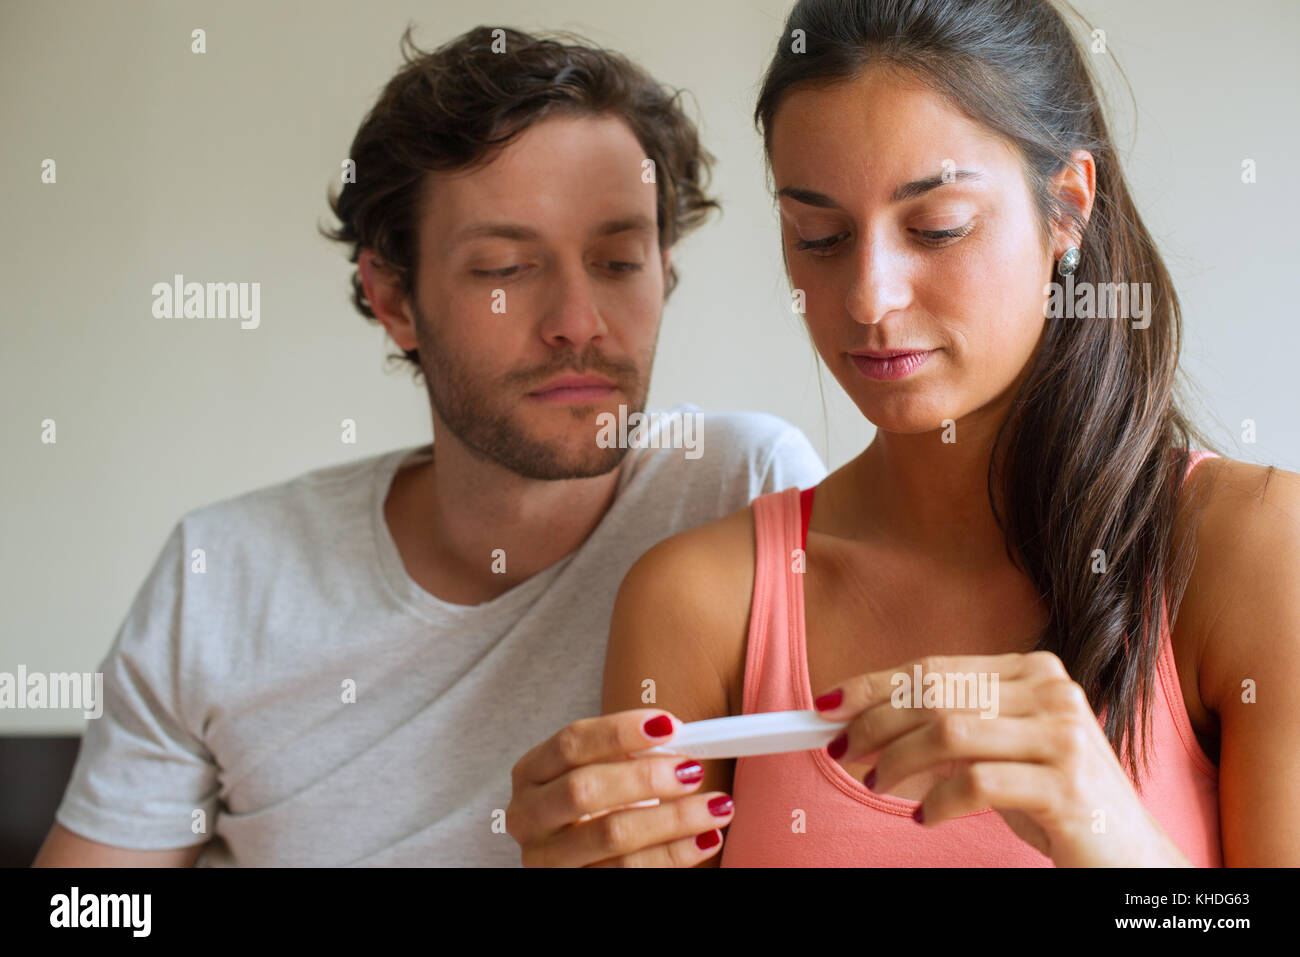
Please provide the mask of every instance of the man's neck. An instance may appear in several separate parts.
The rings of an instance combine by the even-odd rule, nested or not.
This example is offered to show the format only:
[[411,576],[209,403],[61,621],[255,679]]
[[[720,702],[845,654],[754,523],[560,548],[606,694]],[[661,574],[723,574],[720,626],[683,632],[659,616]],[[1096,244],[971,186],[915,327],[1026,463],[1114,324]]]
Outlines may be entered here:
[[612,503],[623,465],[595,478],[549,481],[526,479],[471,455],[453,442],[440,447],[435,442],[433,458],[419,465],[398,470],[383,508],[388,527],[410,577],[425,590],[448,603],[474,605],[490,601],[572,553],[590,536]]

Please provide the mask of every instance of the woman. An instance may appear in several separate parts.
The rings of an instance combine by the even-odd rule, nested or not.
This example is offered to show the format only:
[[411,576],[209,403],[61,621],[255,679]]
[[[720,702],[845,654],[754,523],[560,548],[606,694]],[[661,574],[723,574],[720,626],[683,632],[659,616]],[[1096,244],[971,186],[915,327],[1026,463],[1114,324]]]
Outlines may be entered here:
[[[643,681],[654,679],[657,705],[685,720],[818,706],[826,719],[850,724],[828,749],[707,763],[701,790],[731,793],[735,808],[725,842],[701,838],[697,860],[710,865],[1267,865],[1300,863],[1300,707],[1292,690],[1300,683],[1300,475],[1230,461],[1209,451],[1173,398],[1181,319],[1171,280],[1129,194],[1081,53],[1056,9],[1039,0],[802,0],[792,12],[756,105],[780,210],[785,263],[817,352],[877,432],[870,447],[815,488],[765,495],[742,512],[666,541],[643,557],[624,580],[615,610],[605,674],[605,711],[643,707]],[[925,699],[933,676],[967,675],[994,700]],[[1060,317],[1061,288],[1099,315]]]

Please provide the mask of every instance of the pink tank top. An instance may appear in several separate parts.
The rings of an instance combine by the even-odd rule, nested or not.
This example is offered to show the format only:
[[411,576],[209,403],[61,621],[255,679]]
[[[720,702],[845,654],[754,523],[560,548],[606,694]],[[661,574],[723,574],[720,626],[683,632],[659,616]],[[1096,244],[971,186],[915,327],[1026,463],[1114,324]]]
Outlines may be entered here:
[[[737,759],[732,792],[736,811],[723,846],[722,867],[811,866],[850,867],[963,867],[1052,866],[1052,861],[1016,836],[994,809],[987,809],[924,828],[911,819],[919,802],[872,792],[829,757],[825,749]],[[792,554],[803,542],[812,492],[791,488],[754,499],[756,562],[743,691],[743,714],[813,708],[806,654],[802,573],[792,570]],[[1194,866],[1222,866],[1218,800],[1218,770],[1201,749],[1187,715],[1175,665],[1166,609],[1162,608],[1162,644],[1158,659],[1149,767],[1139,792],[1144,805]],[[1213,453],[1193,450],[1188,470]]]

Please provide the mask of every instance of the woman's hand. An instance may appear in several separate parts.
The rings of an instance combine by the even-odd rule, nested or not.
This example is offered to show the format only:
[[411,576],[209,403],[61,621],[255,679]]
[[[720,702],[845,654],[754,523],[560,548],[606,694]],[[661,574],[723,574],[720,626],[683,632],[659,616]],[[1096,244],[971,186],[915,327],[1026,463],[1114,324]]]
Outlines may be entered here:
[[700,787],[709,778],[700,763],[679,755],[632,757],[634,752],[667,742],[682,722],[658,709],[638,709],[574,721],[525,754],[512,769],[513,795],[506,812],[506,830],[521,846],[521,863],[526,867],[695,867],[720,853],[721,829],[732,821],[734,806],[729,795]]
[[[921,658],[902,666],[855,677],[822,695],[815,701],[823,719],[852,722],[827,750],[839,762],[851,762],[881,751],[864,784],[880,794],[909,776],[950,763],[954,773],[931,788],[922,801],[922,826],[934,827],[949,819],[993,807],[1017,835],[1060,866],[1192,866],[1143,805],[1102,730],[1081,687],[1071,679],[1059,658],[1048,651],[1023,654]],[[958,685],[974,693],[982,682],[988,695],[969,694],[965,700],[945,701],[944,689]],[[926,688],[937,679],[937,705],[916,706]],[[914,699],[912,688],[919,665],[922,687]]]

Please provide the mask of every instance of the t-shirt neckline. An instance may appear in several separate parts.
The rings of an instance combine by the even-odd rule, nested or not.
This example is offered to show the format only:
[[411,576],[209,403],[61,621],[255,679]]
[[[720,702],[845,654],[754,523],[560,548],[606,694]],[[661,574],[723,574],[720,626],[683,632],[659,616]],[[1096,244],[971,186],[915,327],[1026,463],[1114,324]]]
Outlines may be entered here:
[[576,551],[489,601],[475,605],[456,604],[433,595],[412,579],[405,566],[385,518],[384,505],[394,479],[401,467],[411,461],[431,457],[432,442],[396,450],[380,458],[374,473],[371,500],[371,531],[377,565],[385,586],[398,601],[419,616],[437,624],[471,615],[476,616],[476,628],[486,625],[492,618],[514,614],[537,598],[567,566]]

